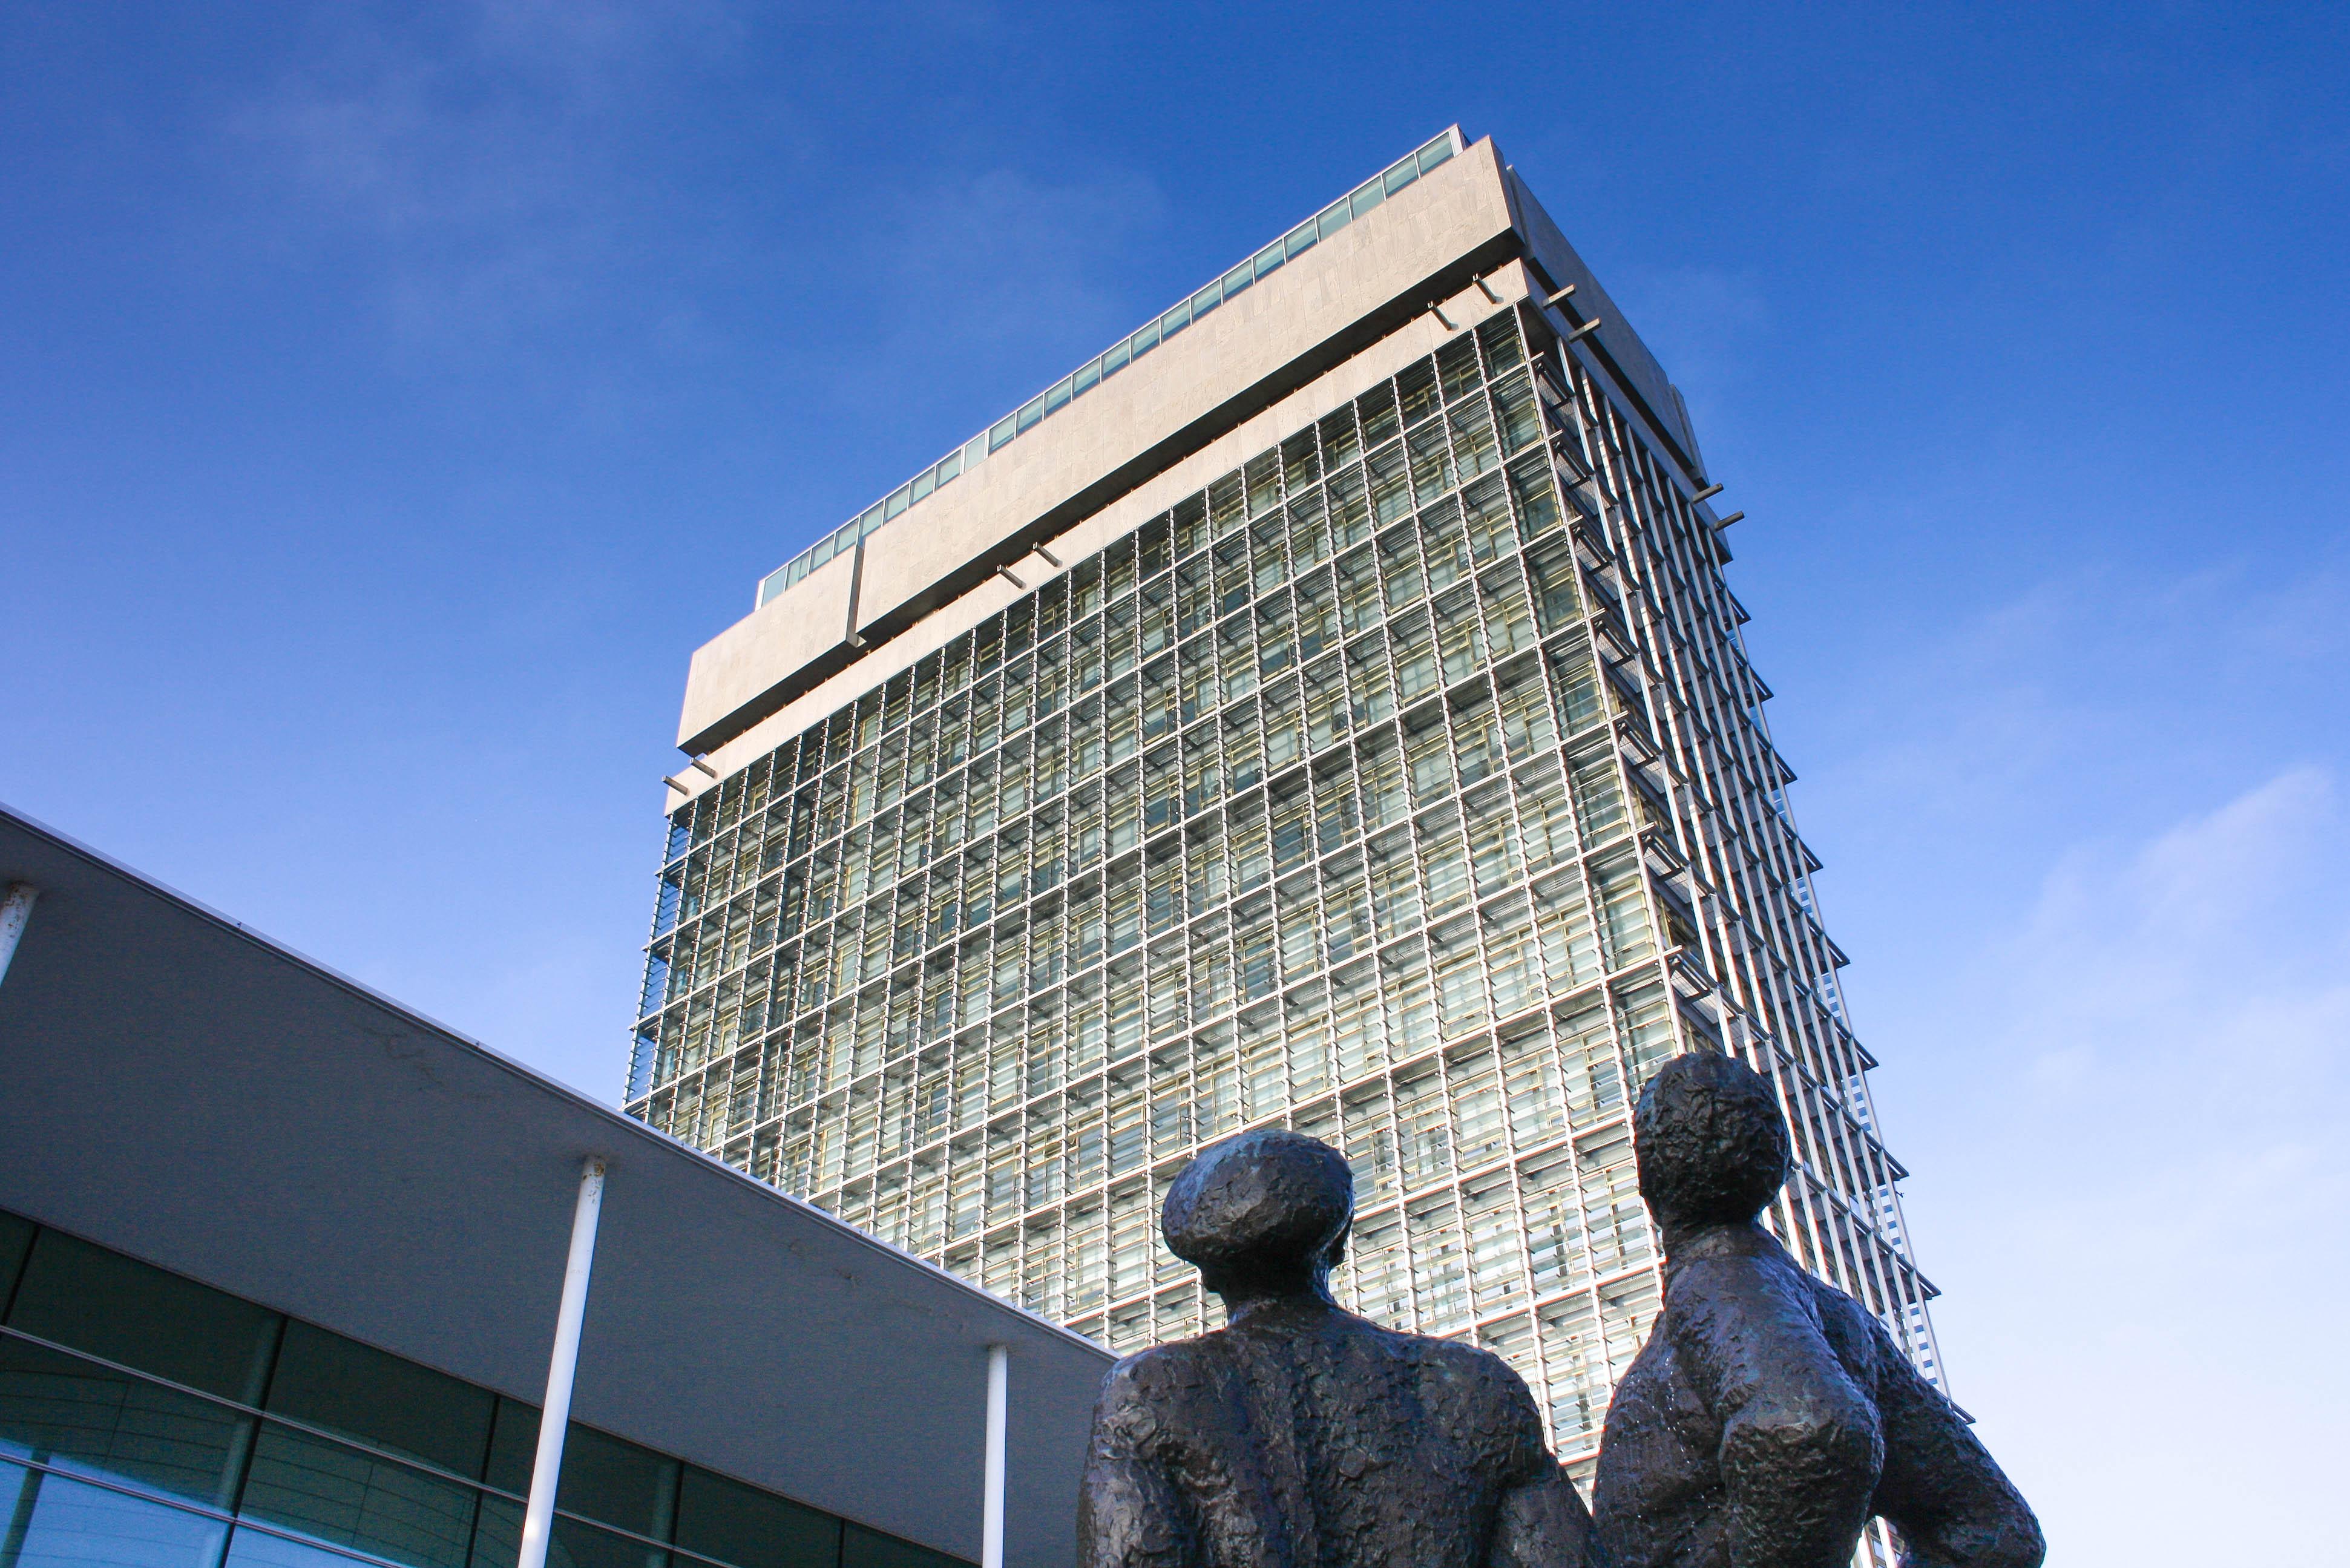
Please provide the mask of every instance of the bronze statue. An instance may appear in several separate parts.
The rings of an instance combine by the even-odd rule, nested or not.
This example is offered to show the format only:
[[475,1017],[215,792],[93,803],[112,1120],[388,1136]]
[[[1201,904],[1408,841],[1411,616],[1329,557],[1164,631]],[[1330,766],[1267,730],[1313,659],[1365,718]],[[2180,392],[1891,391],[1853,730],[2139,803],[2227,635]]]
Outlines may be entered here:
[[1586,1509],[1544,1444],[1535,1406],[1523,1380],[1497,1357],[1465,1345],[1392,1332],[1337,1308],[1328,1291],[1327,1273],[1341,1258],[1353,1211],[1352,1173],[1337,1151],[1304,1136],[1275,1130],[1245,1134],[1207,1149],[1179,1176],[1164,1206],[1163,1236],[1173,1252],[1196,1265],[1227,1308],[1226,1328],[1130,1355],[1109,1372],[1097,1409],[1078,1519],[1080,1568],[1585,1568],[1591,1529]]
[[1616,1568],[1845,1568],[1869,1518],[1883,1516],[1898,1531],[1908,1568],[2039,1568],[2045,1549],[2033,1514],[1953,1407],[1916,1372],[1884,1327],[1851,1297],[1808,1274],[1756,1221],[1789,1172],[1788,1130],[1769,1084],[1741,1063],[1704,1053],[1669,1061],[1642,1093],[1634,1119],[1640,1190],[1663,1235],[1665,1304],[1646,1345],[1616,1391],[1606,1423],[1594,1500],[1599,1540]]

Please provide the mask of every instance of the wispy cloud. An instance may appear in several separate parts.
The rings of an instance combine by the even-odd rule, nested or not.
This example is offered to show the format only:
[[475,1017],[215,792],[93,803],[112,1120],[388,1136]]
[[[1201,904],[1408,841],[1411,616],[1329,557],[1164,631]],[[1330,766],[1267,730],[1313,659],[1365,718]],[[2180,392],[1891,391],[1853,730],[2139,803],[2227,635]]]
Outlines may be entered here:
[[[2330,1483],[2313,1457],[2350,1444],[2350,1375],[2304,1355],[2295,1303],[2338,1300],[2350,1282],[2350,915],[2337,890],[2350,876],[2350,763],[2338,733],[2350,599],[2338,562],[2254,559],[2240,547],[2168,572],[2118,559],[2014,585],[2005,597],[1922,623],[1865,668],[1774,677],[1841,747],[1791,746],[1808,771],[1795,805],[1825,840],[1827,919],[1859,961],[1850,978],[1890,1147],[1917,1172],[1905,1199],[1925,1271],[1949,1293],[1935,1308],[1955,1389],[2047,1521],[2057,1563],[2149,1564],[2322,1557],[2329,1551],[2304,1501]],[[2192,1443],[2193,1505],[2178,1501],[2181,1445]],[[2295,731],[2262,721],[2282,709],[2314,721]]]
[[[963,439],[1132,328],[1163,300],[1136,298],[1127,279],[1134,254],[1164,228],[1169,206],[1156,182],[1124,169],[1106,166],[1052,180],[1014,167],[993,166],[881,193],[873,206],[871,255],[888,287],[874,289],[875,297],[920,301],[919,308],[892,312],[885,337],[808,365],[846,407],[877,410],[910,424],[944,414],[931,441],[909,445],[899,459],[909,469],[939,454],[931,448]],[[910,374],[910,368],[934,362],[992,368],[951,380]],[[990,400],[946,410],[931,405],[938,396],[962,398],[993,380]],[[883,487],[906,475],[884,470]]]
[[[2331,1484],[2319,1458],[2350,1438],[2350,1381],[2331,1355],[2303,1353],[2320,1328],[2299,1305],[2337,1300],[2350,1282],[2350,917],[2333,891],[2350,870],[2350,840],[2331,769],[2302,764],[2136,841],[2089,840],[2064,852],[2015,923],[1955,952],[1948,985],[1880,1007],[1876,1033],[1950,1089],[1919,1166],[1931,1173],[1912,1209],[1929,1269],[1954,1289],[1942,1317],[1966,1345],[1952,1360],[1959,1390],[2047,1520],[2059,1561],[2159,1563],[2322,1557],[2329,1548],[2306,1501]],[[2178,1451],[2189,1441],[2199,1507],[2178,1506]]]
[[[1955,826],[1979,817],[1990,801],[2002,801],[2043,824],[2116,786],[2112,767],[2153,768],[2141,788],[2124,788],[2120,803],[2140,821],[2150,801],[2186,798],[2178,781],[2195,772],[2241,777],[2230,739],[2253,692],[2339,696],[2339,673],[2350,660],[2350,571],[2328,562],[2281,578],[2271,562],[2220,555],[2190,573],[2151,575],[2114,561],[2016,586],[2005,597],[1924,624],[1866,669],[1838,671],[1835,682],[1801,694],[1815,724],[1825,701],[1843,710],[1830,728],[1850,749],[1836,756],[1808,755],[1809,781],[1797,791],[1798,808],[1838,826],[1889,820],[1884,803],[1899,800],[1904,819]],[[1973,510],[2011,504],[1972,486]],[[1917,505],[1962,515],[1968,508],[1930,496]]]
[[1985,973],[2003,976],[2013,1035],[2042,1073],[2057,1059],[2079,1064],[2055,1075],[2078,1092],[2097,1093],[2106,1074],[2143,1076],[2166,1047],[2184,1051],[2180,1070],[2276,1074],[2306,1064],[2326,1044],[2350,1037],[2350,974],[2338,965],[2350,952],[2350,921],[2324,917],[2320,867],[2342,841],[2334,781],[2324,769],[2304,764],[2286,771],[2207,814],[2177,824],[2121,857],[2103,846],[2076,846],[2048,874],[2038,906],[2016,932],[1991,943],[1984,956]]
[[907,281],[950,279],[958,300],[950,329],[975,342],[999,341],[1035,331],[1041,315],[1050,331],[1116,331],[1107,321],[1123,318],[1123,294],[1108,281],[1123,271],[1134,243],[1154,232],[1167,218],[1167,202],[1155,182],[1135,172],[1113,169],[1060,182],[1046,182],[1016,169],[997,168],[899,199],[896,211],[902,235],[894,254]]
[[720,58],[740,27],[732,7],[719,3],[617,4],[603,0],[476,0],[439,28],[376,26],[353,14],[322,13],[318,32],[283,77],[225,117],[222,151],[241,171],[277,247],[298,257],[315,254],[371,283],[375,303],[399,348],[439,360],[489,358],[585,314],[626,252],[653,195],[633,178],[619,128],[633,99],[671,75]]
[[1167,219],[1167,200],[1153,180],[1112,167],[1051,182],[1015,168],[996,167],[892,195],[885,205],[889,264],[901,287],[920,292],[938,304],[920,319],[926,342],[969,355],[1001,354],[1015,346],[1027,358],[1065,369],[1139,323],[1128,318],[1152,308],[1151,301],[1135,306],[1122,280],[1136,248],[1161,230]]

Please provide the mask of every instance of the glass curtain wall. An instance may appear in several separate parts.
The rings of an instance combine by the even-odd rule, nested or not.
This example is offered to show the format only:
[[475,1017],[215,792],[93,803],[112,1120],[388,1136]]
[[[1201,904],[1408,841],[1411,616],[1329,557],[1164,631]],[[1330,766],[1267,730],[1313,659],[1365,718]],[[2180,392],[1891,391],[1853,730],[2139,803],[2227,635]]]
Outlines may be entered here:
[[[0,1568],[107,1564],[140,1568],[513,1568],[540,1417],[536,1408],[4,1212],[0,1216]],[[574,1423],[569,1431],[548,1560],[553,1568],[957,1568],[956,1561]]]
[[1657,1249],[1636,1190],[1627,1105],[1660,1061],[1683,1049],[1735,1050],[1781,1085],[1802,1163],[1771,1221],[1806,1263],[1866,1301],[1931,1369],[1925,1284],[1898,1238],[1895,1165],[1869,1129],[1863,1052],[1846,1027],[1783,786],[1713,535],[1665,462],[1537,317],[1505,311],[1165,513],[679,809],[671,819],[627,1100],[632,1115],[1120,1351],[1201,1330],[1213,1306],[1156,1240],[1156,1214],[1172,1175],[1200,1146],[1251,1126],[1286,1125],[1343,1147],[1357,1170],[1359,1212],[1341,1298],[1380,1322],[1487,1345],[1527,1376],[1561,1454],[1586,1471],[1612,1385],[1643,1341],[1659,1298]]

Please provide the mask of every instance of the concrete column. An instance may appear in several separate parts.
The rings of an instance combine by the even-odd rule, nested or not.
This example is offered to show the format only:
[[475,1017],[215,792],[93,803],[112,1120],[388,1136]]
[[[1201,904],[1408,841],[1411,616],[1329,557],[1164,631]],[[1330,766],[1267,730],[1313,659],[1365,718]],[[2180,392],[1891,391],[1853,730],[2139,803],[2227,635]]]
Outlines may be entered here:
[[606,1169],[603,1158],[588,1157],[582,1170],[516,1568],[545,1568],[600,1211]]
[[984,1487],[981,1568],[1004,1568],[1003,1542],[1008,1389],[1008,1351],[1005,1345],[994,1345],[987,1349],[988,1383],[984,1452]]

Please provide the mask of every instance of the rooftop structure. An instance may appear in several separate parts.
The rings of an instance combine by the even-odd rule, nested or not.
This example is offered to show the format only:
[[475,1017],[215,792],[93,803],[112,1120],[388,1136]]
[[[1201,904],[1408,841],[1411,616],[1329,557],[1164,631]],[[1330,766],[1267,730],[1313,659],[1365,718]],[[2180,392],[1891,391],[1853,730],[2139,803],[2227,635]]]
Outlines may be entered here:
[[762,606],[837,555],[845,553],[1073,401],[1087,394],[1242,293],[1373,209],[1461,151],[1458,127],[1447,130],[1152,320],[1022,405],[761,580],[756,602]]

